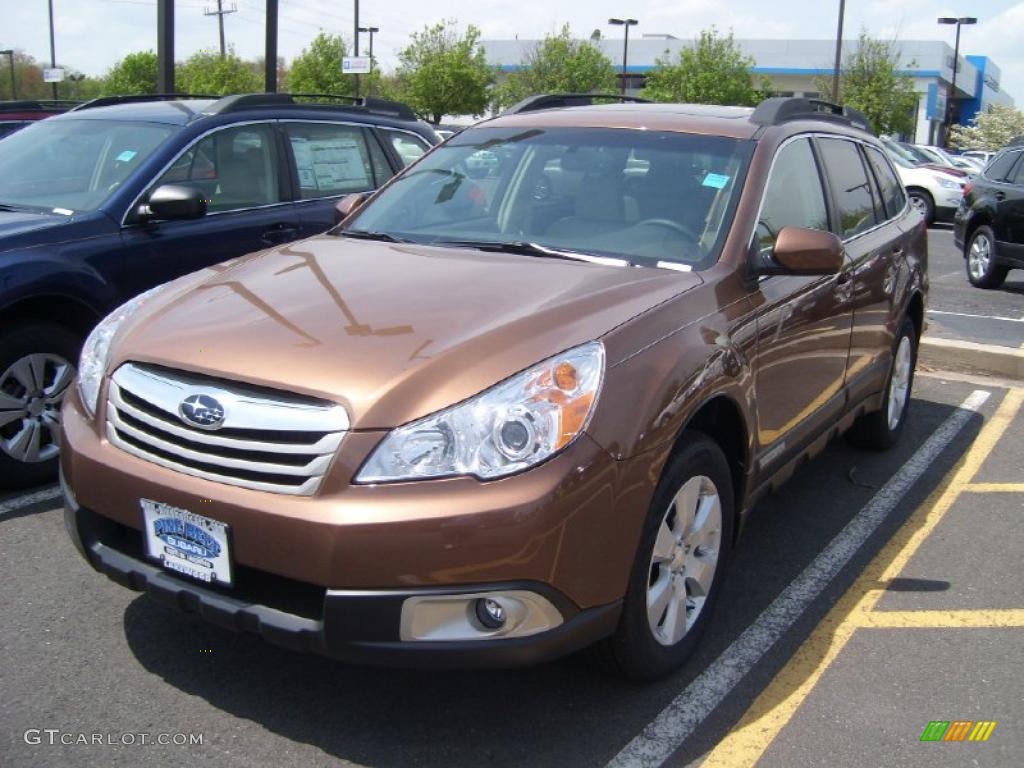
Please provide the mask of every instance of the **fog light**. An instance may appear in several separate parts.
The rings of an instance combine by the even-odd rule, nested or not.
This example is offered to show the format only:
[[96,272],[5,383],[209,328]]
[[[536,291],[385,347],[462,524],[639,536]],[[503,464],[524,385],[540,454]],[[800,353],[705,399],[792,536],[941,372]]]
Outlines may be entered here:
[[485,628],[490,629],[499,629],[504,626],[506,619],[506,613],[501,604],[494,600],[487,598],[481,598],[476,601],[475,608],[476,617]]

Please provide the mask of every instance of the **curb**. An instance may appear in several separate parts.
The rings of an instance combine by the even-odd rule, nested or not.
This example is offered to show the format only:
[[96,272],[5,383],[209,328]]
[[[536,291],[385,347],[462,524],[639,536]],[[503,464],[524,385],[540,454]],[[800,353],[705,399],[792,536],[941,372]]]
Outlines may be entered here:
[[964,341],[932,338],[922,338],[919,350],[919,360],[926,365],[933,368],[1005,377],[1018,380],[1024,380],[1024,350]]

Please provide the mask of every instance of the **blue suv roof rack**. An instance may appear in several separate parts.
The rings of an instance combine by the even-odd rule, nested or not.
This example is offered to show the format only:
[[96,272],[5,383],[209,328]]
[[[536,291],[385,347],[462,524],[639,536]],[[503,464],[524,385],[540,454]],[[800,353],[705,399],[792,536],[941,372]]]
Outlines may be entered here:
[[[419,118],[408,105],[399,102],[370,98],[357,98],[343,95],[325,94],[281,93],[254,93],[226,96],[219,99],[202,113],[208,115],[223,114],[251,109],[291,107],[309,109],[341,110],[374,114],[413,122]],[[311,101],[295,101],[301,99]]]
[[71,110],[76,111],[119,104],[148,102],[149,101],[168,101],[198,99],[217,99],[217,96],[205,94],[173,93],[163,93],[159,94],[147,94],[115,95],[99,97],[79,104]]

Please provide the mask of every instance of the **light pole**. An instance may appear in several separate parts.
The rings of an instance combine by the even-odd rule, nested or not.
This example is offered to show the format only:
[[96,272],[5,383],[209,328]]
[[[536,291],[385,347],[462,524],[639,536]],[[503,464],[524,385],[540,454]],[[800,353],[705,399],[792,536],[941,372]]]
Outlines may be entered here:
[[0,50],[0,55],[5,55],[9,56],[10,66],[11,90],[11,100],[16,100],[16,87],[15,74],[14,51],[12,48],[7,50]]
[[609,18],[608,23],[615,26],[624,26],[625,32],[622,69],[621,90],[622,95],[625,95],[626,89],[627,66],[628,58],[628,49],[629,27],[638,24],[638,20],[630,18]]
[[948,141],[948,135],[952,125],[953,113],[953,105],[955,96],[957,76],[959,65],[959,49],[961,26],[977,24],[977,17],[939,17],[937,20],[940,25],[956,25],[956,30],[952,81],[951,86],[948,92],[942,140],[942,146],[946,148]]
[[[366,27],[359,27],[358,31],[362,33],[369,33],[369,43],[370,75],[372,75],[373,67],[373,40],[374,34],[380,31],[379,27],[371,26]],[[367,80],[367,97],[371,96],[372,84],[372,78]]]

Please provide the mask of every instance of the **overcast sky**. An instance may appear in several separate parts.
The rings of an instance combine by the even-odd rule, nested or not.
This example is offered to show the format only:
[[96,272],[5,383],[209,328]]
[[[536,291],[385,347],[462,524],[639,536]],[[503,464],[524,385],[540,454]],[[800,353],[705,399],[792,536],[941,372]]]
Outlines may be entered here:
[[[743,38],[832,38],[835,34],[839,0],[500,0],[361,0],[361,25],[381,28],[374,41],[375,54],[387,70],[396,64],[396,51],[405,45],[411,32],[447,17],[477,25],[489,38],[540,38],[568,22],[576,34],[587,37],[597,27],[609,37],[621,37],[621,30],[607,27],[607,17],[629,14],[641,22],[631,33],[669,33],[687,40],[712,23]],[[1022,105],[1024,92],[1024,0],[848,0],[846,11],[846,37],[854,37],[863,26],[874,36],[908,39],[945,39],[952,45],[955,28],[937,26],[937,16],[978,16],[979,25],[964,28],[961,46],[963,53],[988,55],[1003,69],[1002,86]],[[92,75],[102,74],[125,53],[156,47],[156,0],[55,0],[57,60]],[[317,0],[280,0],[280,54],[290,59],[321,29],[351,38],[353,26],[352,1],[334,3]],[[41,61],[48,61],[47,4],[42,0],[0,0],[0,49],[21,48]],[[178,0],[176,4],[177,60],[200,49],[218,46],[216,17],[204,17],[204,8],[214,8],[217,0]],[[264,0],[235,0],[224,5],[239,10],[225,17],[226,38],[244,58],[262,54]]]

